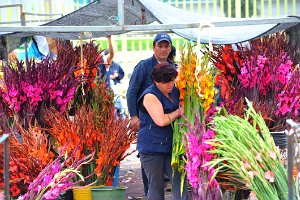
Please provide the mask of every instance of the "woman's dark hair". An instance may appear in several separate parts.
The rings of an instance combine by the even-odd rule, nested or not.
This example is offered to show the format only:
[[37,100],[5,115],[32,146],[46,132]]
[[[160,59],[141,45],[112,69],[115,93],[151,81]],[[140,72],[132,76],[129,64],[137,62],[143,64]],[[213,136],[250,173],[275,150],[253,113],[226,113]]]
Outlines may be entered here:
[[156,65],[153,69],[151,76],[152,80],[159,83],[167,83],[171,81],[175,80],[178,74],[176,67],[174,65],[167,62],[163,62],[165,63],[160,63]]
[[173,45],[171,47],[171,51],[168,57],[169,58],[174,59],[174,58],[176,55],[176,49]]

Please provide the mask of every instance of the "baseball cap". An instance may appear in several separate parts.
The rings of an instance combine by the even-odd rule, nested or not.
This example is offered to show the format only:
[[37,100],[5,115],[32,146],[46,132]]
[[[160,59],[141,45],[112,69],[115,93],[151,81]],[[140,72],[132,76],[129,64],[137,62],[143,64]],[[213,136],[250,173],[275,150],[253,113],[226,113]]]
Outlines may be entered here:
[[169,35],[165,33],[160,33],[156,35],[154,39],[154,42],[157,43],[161,42],[162,41],[166,41],[170,43],[171,45],[172,43],[172,41]]

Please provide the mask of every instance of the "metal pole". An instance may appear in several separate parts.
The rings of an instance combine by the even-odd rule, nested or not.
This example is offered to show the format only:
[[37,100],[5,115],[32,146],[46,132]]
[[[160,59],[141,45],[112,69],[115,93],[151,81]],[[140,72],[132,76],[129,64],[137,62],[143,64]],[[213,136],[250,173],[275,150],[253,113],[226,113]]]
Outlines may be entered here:
[[287,144],[288,165],[288,198],[289,200],[293,200],[294,194],[294,185],[293,170],[293,166],[294,148],[293,137],[294,137],[293,133],[293,129],[292,129],[288,131],[287,140]]
[[119,26],[123,26],[124,24],[124,0],[118,0],[118,22]]
[[[0,26],[0,32],[28,32],[32,33],[37,32],[37,33],[42,32],[78,32],[76,33],[85,32],[99,32],[112,31],[110,32],[117,31],[115,32],[122,31],[134,31],[157,30],[169,30],[176,29],[195,28],[199,28],[200,23],[180,23],[178,24],[158,24],[136,25],[110,26]],[[300,23],[300,19],[291,17],[284,18],[260,19],[246,19],[248,20],[243,19],[231,21],[210,21],[216,27],[240,26],[255,25],[270,24],[274,25],[280,23]]]
[[5,200],[9,200],[10,199],[10,195],[9,191],[10,187],[9,182],[9,141],[8,137],[5,141],[4,146],[4,198]]
[[[26,26],[25,13],[23,11],[23,7],[21,4],[20,9],[21,15],[20,13],[21,26]],[[27,61],[28,58],[28,49],[27,51],[28,46],[27,42],[27,38],[25,38],[24,46],[25,50],[25,57]]]

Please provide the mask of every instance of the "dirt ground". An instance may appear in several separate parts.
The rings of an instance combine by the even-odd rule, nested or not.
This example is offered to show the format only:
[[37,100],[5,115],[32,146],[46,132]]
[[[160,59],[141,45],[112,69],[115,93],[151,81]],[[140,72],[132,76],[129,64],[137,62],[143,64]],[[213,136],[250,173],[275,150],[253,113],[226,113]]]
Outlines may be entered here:
[[[137,158],[137,152],[134,152],[134,153],[127,157],[121,162],[120,166],[120,170],[119,185],[128,187],[127,191],[126,192],[126,196],[128,200],[144,200],[146,199],[144,195],[142,178],[141,174],[140,163],[139,158]],[[172,196],[171,192],[169,192],[165,191],[165,200],[172,200]],[[131,145],[130,150],[128,151],[135,150],[136,145]]]

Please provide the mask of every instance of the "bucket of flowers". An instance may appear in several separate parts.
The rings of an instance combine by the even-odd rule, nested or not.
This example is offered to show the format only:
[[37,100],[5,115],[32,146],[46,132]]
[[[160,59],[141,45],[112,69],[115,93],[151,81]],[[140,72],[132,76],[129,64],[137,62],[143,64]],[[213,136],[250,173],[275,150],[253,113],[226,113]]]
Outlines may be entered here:
[[[229,114],[239,115],[242,119],[246,112],[247,107],[246,98],[253,102],[253,106],[256,111],[261,113],[271,134],[272,138],[275,142],[275,145],[280,147],[282,153],[285,153],[286,143],[286,136],[283,132],[286,127],[286,119],[290,118],[296,120],[300,120],[297,116],[297,111],[300,105],[300,88],[299,77],[300,73],[299,66],[294,62],[295,58],[292,57],[294,47],[287,46],[286,37],[285,33],[279,33],[247,42],[249,45],[237,44],[235,48],[231,45],[214,46],[214,51],[212,51],[212,60],[220,73],[217,76],[216,84],[220,86],[220,93],[222,97],[224,107]],[[224,181],[223,183],[232,188],[236,186],[234,183],[238,182],[237,174],[228,168],[224,168],[216,175]],[[245,187],[244,181],[241,180],[239,185]],[[250,123],[254,123],[253,118],[248,118]],[[221,172],[225,169],[225,173]]]
[[132,152],[127,153],[131,143],[136,140],[136,132],[133,132],[129,127],[129,118],[124,119],[118,116],[114,107],[113,100],[113,94],[106,87],[106,83],[102,80],[98,80],[86,95],[89,99],[88,102],[77,106],[73,116],[70,117],[69,112],[59,113],[57,110],[51,109],[43,111],[43,116],[45,123],[49,127],[48,131],[53,139],[53,145],[60,148],[66,145],[66,150],[71,151],[78,145],[78,150],[74,156],[78,160],[86,156],[95,151],[95,155],[91,162],[82,166],[81,173],[84,177],[89,177],[80,185],[88,185],[92,184],[98,186],[106,184],[110,176],[113,175],[116,167],[124,158]]

